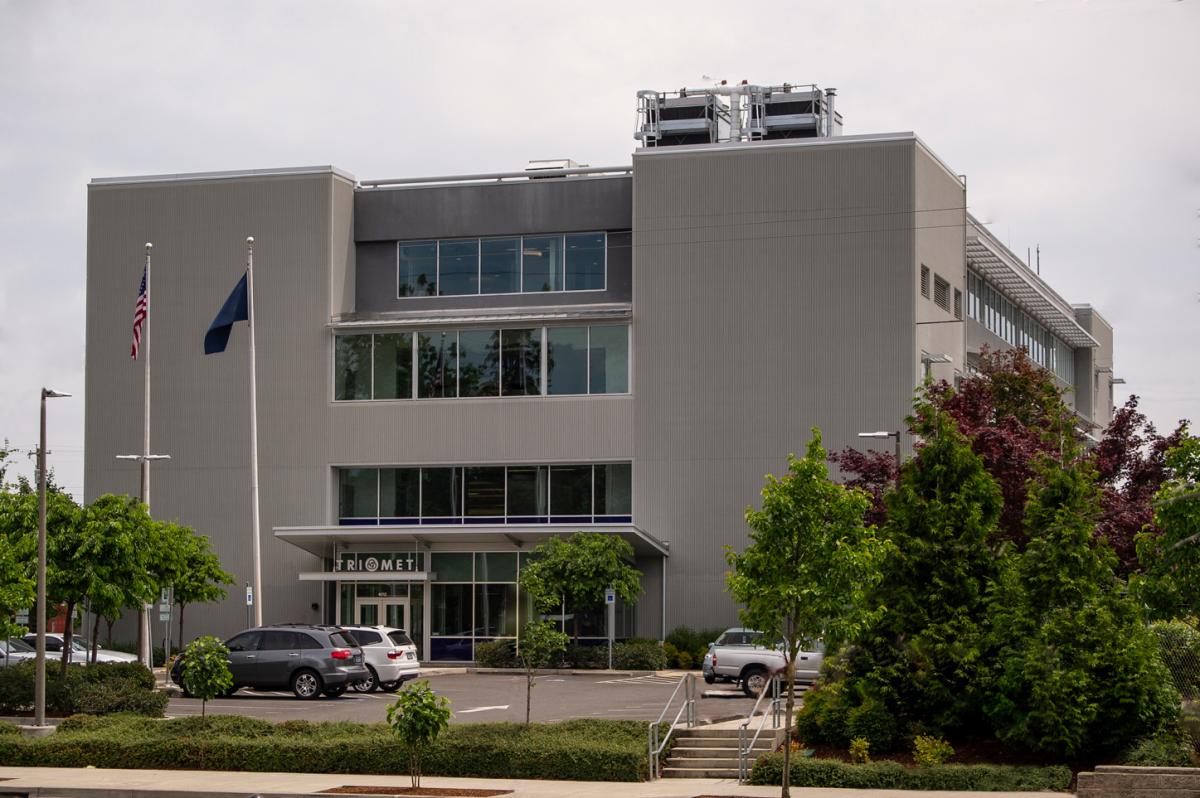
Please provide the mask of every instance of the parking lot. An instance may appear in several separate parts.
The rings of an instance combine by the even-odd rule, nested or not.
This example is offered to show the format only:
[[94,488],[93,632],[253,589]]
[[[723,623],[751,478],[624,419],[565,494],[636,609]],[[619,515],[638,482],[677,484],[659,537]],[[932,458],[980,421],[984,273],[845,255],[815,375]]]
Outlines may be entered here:
[[[578,718],[611,718],[650,721],[658,718],[678,681],[678,676],[603,674],[538,675],[533,692],[531,720],[549,722]],[[386,720],[386,709],[395,696],[384,692],[360,693],[349,691],[341,697],[303,701],[284,691],[258,692],[242,689],[232,697],[208,701],[208,713],[245,715],[273,721],[291,720],[380,722]],[[450,699],[454,723],[524,721],[526,678],[520,674],[485,674],[454,673],[427,677],[433,691]],[[696,677],[697,719],[703,721],[748,714],[753,704],[735,684],[708,685]],[[197,699],[173,698],[166,712],[170,716],[200,715],[202,703]],[[672,719],[679,703],[678,697],[668,720]]]

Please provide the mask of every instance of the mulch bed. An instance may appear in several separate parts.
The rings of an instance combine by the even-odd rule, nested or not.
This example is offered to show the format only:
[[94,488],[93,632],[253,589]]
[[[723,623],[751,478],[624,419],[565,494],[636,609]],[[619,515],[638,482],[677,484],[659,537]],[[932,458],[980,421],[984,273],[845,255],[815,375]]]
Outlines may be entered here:
[[[948,764],[981,765],[1019,765],[1042,766],[1049,764],[1065,764],[1075,772],[1093,769],[1097,762],[1087,760],[1048,762],[1044,755],[1008,747],[993,739],[952,741],[955,755],[948,760]],[[851,762],[848,750],[821,744],[800,743],[801,750],[812,749],[814,758]],[[878,755],[877,761],[893,761],[909,768],[916,767],[911,751],[898,750]]]
[[323,790],[322,793],[337,794],[403,796],[439,796],[477,798],[490,798],[503,795],[510,794],[512,790],[457,788],[383,786],[360,785],[347,785],[340,787]]

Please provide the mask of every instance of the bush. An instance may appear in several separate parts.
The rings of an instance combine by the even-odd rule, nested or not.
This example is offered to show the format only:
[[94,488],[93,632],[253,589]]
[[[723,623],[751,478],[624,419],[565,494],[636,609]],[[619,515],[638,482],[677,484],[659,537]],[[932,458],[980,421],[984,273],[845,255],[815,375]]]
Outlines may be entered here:
[[1192,625],[1182,620],[1163,621],[1149,625],[1155,637],[1160,657],[1170,673],[1177,690],[1185,700],[1193,699],[1200,695],[1200,632]]
[[[384,724],[286,722],[278,725],[251,718],[215,715],[206,719],[194,717],[159,720],[126,716],[70,717],[49,737],[29,740],[12,735],[0,735],[0,766],[82,766],[163,769],[269,771],[395,775],[409,772],[403,750]],[[422,758],[424,775],[487,778],[528,778],[600,781],[637,781],[647,779],[646,723],[632,721],[579,720],[553,724],[468,724],[453,726],[439,736]]]
[[664,649],[667,659],[667,667],[686,669],[700,666],[710,643],[714,642],[722,633],[724,629],[706,629],[696,630],[686,626],[679,626],[670,631],[664,638]]
[[7,736],[14,736],[19,735],[20,731],[16,725],[5,721],[0,721],[0,738]]
[[475,660],[478,667],[491,668],[512,668],[519,667],[514,641],[509,640],[498,640],[475,645]]
[[862,737],[857,737],[851,740],[849,747],[849,754],[851,762],[858,764],[870,763],[870,742]]
[[[1071,783],[1072,771],[1064,766],[942,765],[932,767],[908,769],[896,762],[878,762],[856,765],[833,760],[799,759],[792,761],[790,779],[792,787],[832,787],[868,789],[1011,791],[1065,791]],[[756,785],[780,785],[782,776],[783,754],[771,754],[759,758],[751,771],[750,783]]]
[[615,644],[613,648],[613,662],[614,668],[636,670],[663,670],[666,666],[666,660],[662,646],[655,640],[633,639],[625,642]]
[[577,644],[572,644],[567,646],[560,658],[561,667],[580,669],[606,669],[608,664],[608,654],[607,645],[601,646],[592,646]]
[[133,679],[86,682],[77,692],[74,699],[75,712],[95,715],[117,713],[128,713],[160,718],[164,715],[169,699],[166,693],[144,688]]
[[846,716],[846,733],[852,738],[863,738],[869,742],[871,750],[880,753],[892,750],[897,733],[897,724],[895,719],[882,703],[868,697],[860,705],[849,710]]
[[843,682],[838,682],[817,687],[805,693],[802,706],[796,716],[797,729],[801,738],[807,743],[823,742],[836,747],[845,747],[849,744],[850,736],[847,729],[848,708],[844,696]]
[[1165,733],[1139,740],[1119,758],[1122,764],[1136,766],[1177,767],[1186,767],[1194,764],[1194,745],[1190,736],[1183,732]]
[[[150,671],[136,663],[98,663],[93,665],[69,667],[65,681],[56,670],[48,668],[46,683],[46,711],[53,715],[70,715],[78,713],[113,713],[122,712],[161,717],[167,704],[167,697],[154,690],[154,678]],[[28,661],[0,670],[0,714],[13,715],[32,711],[34,707],[35,663]]]
[[946,741],[940,737],[924,735],[917,735],[913,741],[913,758],[917,765],[928,767],[945,764],[955,753],[953,747]]

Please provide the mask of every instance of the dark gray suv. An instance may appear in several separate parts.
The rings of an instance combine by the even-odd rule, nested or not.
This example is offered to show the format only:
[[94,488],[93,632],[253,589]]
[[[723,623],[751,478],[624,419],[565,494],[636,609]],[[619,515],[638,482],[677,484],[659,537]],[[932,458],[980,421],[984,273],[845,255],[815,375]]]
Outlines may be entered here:
[[[256,627],[242,632],[224,642],[229,651],[229,663],[234,685],[229,694],[243,687],[258,689],[290,689],[300,699],[314,699],[323,694],[330,697],[340,696],[350,684],[371,677],[364,664],[362,648],[341,627],[291,624]],[[183,656],[176,660],[171,672],[172,680],[187,692],[182,680]]]

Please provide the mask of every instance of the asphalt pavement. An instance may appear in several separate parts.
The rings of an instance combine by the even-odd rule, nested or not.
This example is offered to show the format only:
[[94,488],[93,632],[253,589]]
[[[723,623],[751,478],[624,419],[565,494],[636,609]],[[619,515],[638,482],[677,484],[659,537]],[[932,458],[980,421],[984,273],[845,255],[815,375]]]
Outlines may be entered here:
[[[633,675],[617,673],[551,674],[536,676],[532,696],[531,721],[552,722],[576,718],[611,718],[649,721],[657,719],[679,681],[679,674]],[[278,722],[288,720],[381,722],[386,720],[386,709],[395,696],[385,692],[361,693],[350,691],[338,698],[299,700],[289,691],[260,692],[244,689],[232,696],[208,702],[207,713],[245,715]],[[525,721],[526,679],[523,674],[462,672],[427,677],[432,690],[450,700],[454,723]],[[733,684],[706,685],[697,678],[697,720],[704,722],[746,715],[754,704]],[[198,699],[172,698],[166,711],[169,716],[200,715],[201,703]],[[672,720],[680,702],[678,696],[667,719]]]

